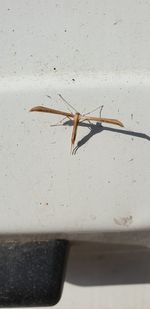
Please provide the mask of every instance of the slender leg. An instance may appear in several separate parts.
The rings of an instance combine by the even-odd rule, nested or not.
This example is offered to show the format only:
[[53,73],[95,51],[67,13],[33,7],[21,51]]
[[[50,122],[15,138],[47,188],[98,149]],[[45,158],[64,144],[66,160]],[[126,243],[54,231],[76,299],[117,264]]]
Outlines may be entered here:
[[92,110],[89,112],[82,115],[85,116],[90,114],[100,109],[100,116],[102,111],[102,110],[104,106],[105,105],[101,105],[99,106],[93,110]]
[[101,117],[101,115],[104,105],[103,105],[99,107],[100,109],[99,113],[99,117]]
[[69,117],[65,117],[58,122],[52,125],[50,125],[51,127],[58,126],[59,126],[60,123],[61,125],[63,121],[68,118],[68,119],[73,120]]
[[73,126],[71,140],[71,154],[73,154],[73,149],[75,142],[77,133],[77,129],[79,121],[79,118],[80,114],[78,113],[77,112],[74,116],[73,122]]

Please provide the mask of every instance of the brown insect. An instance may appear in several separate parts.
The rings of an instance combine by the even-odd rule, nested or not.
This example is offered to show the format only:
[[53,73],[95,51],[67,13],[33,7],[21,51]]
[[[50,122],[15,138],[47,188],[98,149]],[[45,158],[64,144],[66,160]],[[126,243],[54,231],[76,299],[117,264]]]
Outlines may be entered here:
[[[56,114],[61,115],[66,117],[64,118],[68,118],[72,120],[73,120],[73,127],[71,139],[71,151],[72,153],[72,149],[75,143],[77,133],[78,123],[81,122],[86,121],[91,122],[91,121],[108,123],[122,127],[124,127],[123,123],[120,121],[116,119],[105,118],[92,116],[88,116],[91,112],[83,115],[76,111],[73,106],[69,103],[59,94],[60,98],[64,101],[64,103],[68,105],[73,109],[74,109],[75,113],[62,111],[60,110],[56,110],[51,108],[40,106],[33,107],[30,111],[32,112],[34,111],[38,112],[42,112]],[[99,107],[92,111],[93,112],[100,108],[101,107]],[[102,105],[101,108],[103,107]]]

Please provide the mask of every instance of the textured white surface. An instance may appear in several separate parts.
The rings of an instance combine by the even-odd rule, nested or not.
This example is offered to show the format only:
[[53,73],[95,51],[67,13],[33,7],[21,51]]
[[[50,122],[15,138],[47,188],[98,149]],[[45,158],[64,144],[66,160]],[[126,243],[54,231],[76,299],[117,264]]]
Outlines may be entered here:
[[[149,176],[150,172],[149,161],[150,150],[149,145],[150,126],[149,119],[150,112],[149,105],[150,92],[149,87],[150,80],[149,67],[149,49],[148,30],[150,26],[149,14],[150,6],[146,1],[138,2],[113,1],[110,8],[110,3],[106,1],[64,1],[60,2],[52,1],[5,1],[1,7],[1,80],[0,84],[1,100],[1,137],[0,141],[1,151],[1,177],[0,182],[1,218],[0,233],[65,232],[105,231],[118,230],[143,229],[149,227]],[[77,141],[83,140],[88,133],[91,138],[79,148],[75,156],[70,156],[70,146],[71,126],[49,127],[61,118],[52,115],[28,112],[31,107],[41,104],[59,109],[66,109],[58,96],[60,92],[79,112],[87,112],[103,103],[103,117],[119,118],[123,122],[126,128],[121,130],[116,127],[105,125],[102,131],[93,126],[91,133],[88,127],[78,127]],[[51,96],[51,101],[47,96]]]
[[[138,236],[121,238],[123,234],[116,234],[118,243],[149,243],[150,212],[149,207],[150,166],[149,162],[150,154],[150,42],[149,38],[150,28],[150,2],[145,0],[81,1],[71,0],[53,1],[44,0],[38,1],[0,0],[0,106],[1,110],[0,117],[0,234],[23,233],[58,233],[67,237],[76,239],[78,233],[88,233],[90,239],[99,239],[104,241],[108,238],[103,236],[103,232],[112,232],[109,237],[111,243],[116,232],[138,232]],[[55,308],[77,308],[86,306],[86,308],[145,309],[149,308],[149,284],[127,285],[82,286],[71,282],[67,279],[62,300]],[[28,112],[31,107],[41,104],[58,109],[66,109],[57,93],[61,93],[79,112],[87,112],[102,104],[104,105],[102,116],[122,120],[126,128],[122,129],[104,124],[103,131],[93,126],[91,133],[88,127],[82,126],[78,127],[77,142],[82,141],[83,145],[78,150],[75,156],[70,156],[70,146],[71,126],[49,127],[61,118],[52,115]],[[82,139],[88,134],[87,140]],[[145,229],[146,235],[142,234]]]
[[[55,232],[96,230],[103,231],[119,229],[127,230],[128,229],[147,228],[149,224],[148,210],[149,206],[149,139],[143,134],[149,134],[149,102],[150,91],[146,85],[120,85],[108,82],[95,88],[93,83],[89,88],[77,86],[61,89],[61,83],[41,89],[37,81],[33,87],[18,80],[18,86],[16,90],[10,86],[6,92],[1,93],[1,180],[0,198],[1,202],[1,219],[0,232]],[[40,104],[61,109],[63,104],[57,96],[58,91],[77,108],[76,109],[87,111],[92,109],[102,103],[104,104],[103,116],[117,118],[123,121],[125,125],[125,129],[118,128],[105,125],[104,130],[94,135],[81,147],[74,156],[70,156],[70,146],[71,126],[49,127],[60,119],[52,115],[27,112],[31,107]],[[88,127],[79,127],[77,137],[78,141],[90,132]],[[138,137],[129,131],[138,132]],[[52,96],[50,101],[46,96],[47,94]]]

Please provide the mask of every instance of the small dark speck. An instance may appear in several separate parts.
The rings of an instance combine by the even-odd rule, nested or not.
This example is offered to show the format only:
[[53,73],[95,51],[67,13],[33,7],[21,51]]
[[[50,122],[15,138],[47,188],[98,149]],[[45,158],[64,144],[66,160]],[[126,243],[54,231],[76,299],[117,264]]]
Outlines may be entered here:
[[134,141],[134,138],[132,136],[131,140]]
[[48,202],[46,202],[46,205],[48,205]]
[[133,119],[133,114],[131,114],[131,119]]
[[115,157],[113,157],[113,160],[115,160]]
[[9,11],[10,11],[10,8],[6,9]]
[[115,25],[116,25],[121,22],[121,18],[120,20],[117,20],[117,21],[112,24]]
[[66,28],[64,31],[65,32],[67,32]]
[[130,162],[134,160],[132,157],[129,161]]
[[56,71],[56,67],[54,67],[53,70]]
[[16,144],[17,146],[18,148],[18,144]]
[[111,183],[110,179],[108,182],[109,183]]
[[41,201],[40,204],[41,205],[42,205]]
[[118,111],[119,113],[119,108]]
[[75,80],[73,77],[72,79],[73,83]]
[[49,95],[46,96],[50,99],[51,99],[51,96]]
[[23,120],[22,122],[21,120],[21,124],[24,124]]
[[13,30],[12,28],[12,32],[15,32],[14,28]]
[[33,57],[32,53],[30,56],[31,57]]

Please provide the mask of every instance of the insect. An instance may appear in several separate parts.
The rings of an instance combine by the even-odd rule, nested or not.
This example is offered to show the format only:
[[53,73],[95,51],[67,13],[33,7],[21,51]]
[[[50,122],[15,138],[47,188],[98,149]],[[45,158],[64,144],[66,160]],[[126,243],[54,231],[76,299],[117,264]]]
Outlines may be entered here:
[[[81,114],[77,111],[75,110],[73,106],[64,99],[60,93],[59,96],[64,102],[66,104],[72,109],[74,110],[74,113],[69,109],[70,112],[67,112],[50,108],[42,106],[38,106],[34,107],[29,111],[34,112],[42,112],[60,115],[65,116],[65,117],[63,120],[66,118],[70,118],[68,119],[73,120],[73,128],[71,138],[71,154],[75,143],[77,132],[77,130],[79,122],[87,121],[89,122],[93,121],[102,123],[102,122],[120,126],[120,127],[124,127],[123,123],[120,121],[116,119],[105,118],[92,116],[89,116],[90,113],[95,111],[101,107],[99,107],[89,113],[85,114]],[[103,107],[102,105],[101,108]]]

